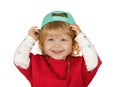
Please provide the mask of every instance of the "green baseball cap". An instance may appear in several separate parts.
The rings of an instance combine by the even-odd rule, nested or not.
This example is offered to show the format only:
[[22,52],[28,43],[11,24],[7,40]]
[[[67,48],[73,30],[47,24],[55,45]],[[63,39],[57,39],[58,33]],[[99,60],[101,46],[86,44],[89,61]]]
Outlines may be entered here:
[[[61,21],[66,22],[70,24],[75,24],[75,22],[71,14],[67,12],[61,11],[53,11],[49,13],[44,17],[44,18],[42,22],[41,28],[45,25],[50,22],[57,21]],[[67,17],[57,16],[52,16],[53,13],[57,14],[64,13],[68,16]]]

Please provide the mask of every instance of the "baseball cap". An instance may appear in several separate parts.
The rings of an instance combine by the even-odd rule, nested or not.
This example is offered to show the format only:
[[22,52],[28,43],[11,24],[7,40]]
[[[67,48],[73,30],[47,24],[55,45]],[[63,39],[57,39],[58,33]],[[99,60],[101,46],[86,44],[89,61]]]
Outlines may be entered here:
[[[70,24],[75,24],[75,22],[71,14],[67,12],[61,11],[53,11],[49,13],[43,18],[43,19],[42,23],[41,28],[45,25],[50,22],[57,21],[61,21],[66,22]],[[68,16],[67,17],[57,16],[52,16],[53,13],[57,14],[64,13]]]

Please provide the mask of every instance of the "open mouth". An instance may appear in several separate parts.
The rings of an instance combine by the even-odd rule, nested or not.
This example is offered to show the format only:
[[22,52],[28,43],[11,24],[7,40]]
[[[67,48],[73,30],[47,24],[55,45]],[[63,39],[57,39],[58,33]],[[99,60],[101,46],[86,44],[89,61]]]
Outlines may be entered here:
[[58,54],[63,53],[63,50],[52,50],[52,52]]

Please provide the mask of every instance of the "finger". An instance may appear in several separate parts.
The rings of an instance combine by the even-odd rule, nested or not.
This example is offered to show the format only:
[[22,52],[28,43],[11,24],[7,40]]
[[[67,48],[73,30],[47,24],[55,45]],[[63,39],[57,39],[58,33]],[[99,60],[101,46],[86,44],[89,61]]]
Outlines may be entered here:
[[70,24],[70,27],[74,28],[78,28],[80,27],[76,24]]
[[37,29],[39,27],[37,26],[32,26],[31,29]]
[[35,35],[39,34],[40,30],[39,29],[35,29],[34,33],[35,31]]
[[77,36],[81,31],[81,30],[77,24],[72,24],[70,25],[72,30],[76,31]]

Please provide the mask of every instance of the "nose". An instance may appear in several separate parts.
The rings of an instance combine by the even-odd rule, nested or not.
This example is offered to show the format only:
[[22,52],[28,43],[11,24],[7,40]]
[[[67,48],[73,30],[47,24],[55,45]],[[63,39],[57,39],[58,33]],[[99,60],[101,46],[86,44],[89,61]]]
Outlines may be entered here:
[[59,41],[55,41],[54,43],[54,47],[60,47],[60,42]]

